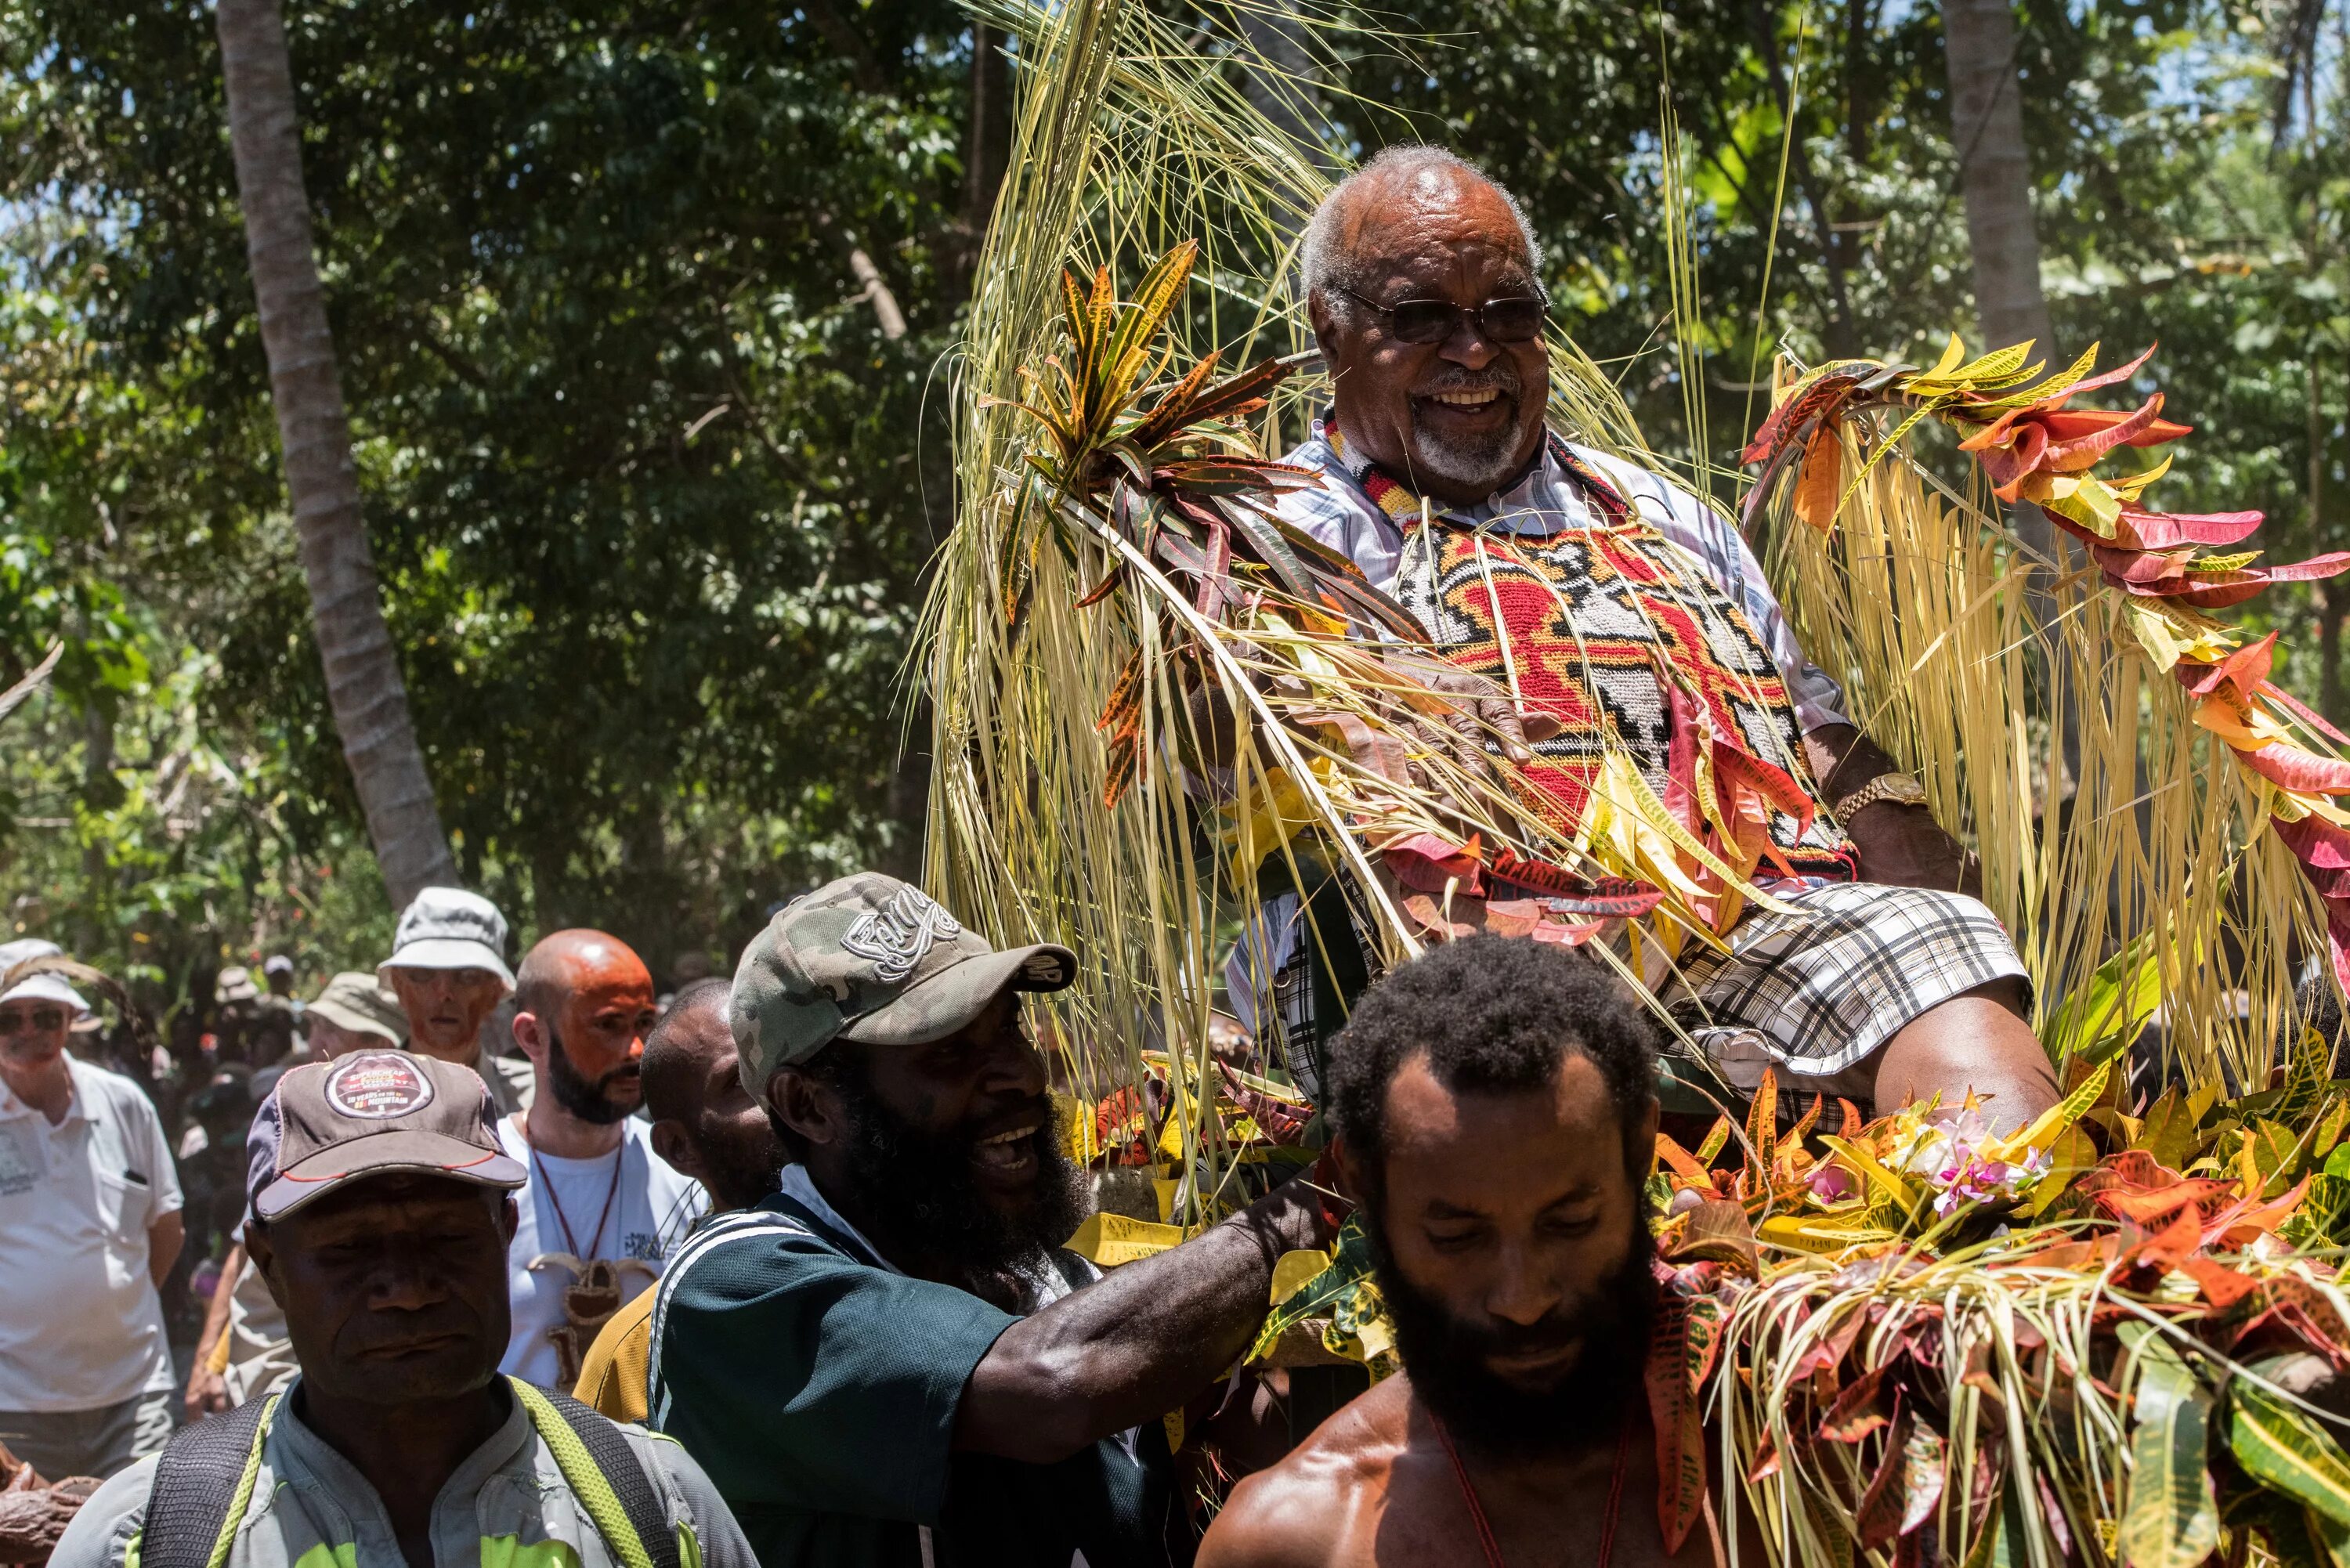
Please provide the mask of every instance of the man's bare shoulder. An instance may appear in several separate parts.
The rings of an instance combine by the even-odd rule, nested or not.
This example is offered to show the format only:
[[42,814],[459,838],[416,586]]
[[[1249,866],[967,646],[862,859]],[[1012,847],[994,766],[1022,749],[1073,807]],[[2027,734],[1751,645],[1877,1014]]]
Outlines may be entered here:
[[1410,1394],[1401,1376],[1388,1378],[1331,1416],[1281,1462],[1239,1482],[1202,1540],[1198,1568],[1330,1568],[1357,1560],[1357,1542],[1368,1539],[1385,1502],[1393,1467],[1407,1447]]

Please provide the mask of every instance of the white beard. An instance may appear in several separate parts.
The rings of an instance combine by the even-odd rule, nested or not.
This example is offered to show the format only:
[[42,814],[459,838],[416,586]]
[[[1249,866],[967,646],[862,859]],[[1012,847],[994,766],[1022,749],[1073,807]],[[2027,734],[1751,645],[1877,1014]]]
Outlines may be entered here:
[[1507,427],[1488,437],[1460,443],[1439,436],[1415,422],[1410,441],[1414,462],[1421,472],[1437,476],[1453,488],[1487,494],[1495,491],[1518,467],[1516,451],[1521,432],[1516,426]]

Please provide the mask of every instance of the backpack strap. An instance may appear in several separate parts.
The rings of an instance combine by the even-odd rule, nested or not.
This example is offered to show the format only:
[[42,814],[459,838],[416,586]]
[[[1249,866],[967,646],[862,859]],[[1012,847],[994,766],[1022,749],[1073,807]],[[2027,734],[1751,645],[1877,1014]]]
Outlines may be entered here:
[[681,1568],[677,1535],[650,1477],[617,1424],[577,1400],[508,1377],[515,1396],[526,1410],[538,1435],[550,1448],[567,1484],[624,1568]]
[[141,1525],[138,1557],[142,1568],[222,1568],[252,1499],[264,1441],[281,1395],[271,1394],[182,1428],[161,1454]]

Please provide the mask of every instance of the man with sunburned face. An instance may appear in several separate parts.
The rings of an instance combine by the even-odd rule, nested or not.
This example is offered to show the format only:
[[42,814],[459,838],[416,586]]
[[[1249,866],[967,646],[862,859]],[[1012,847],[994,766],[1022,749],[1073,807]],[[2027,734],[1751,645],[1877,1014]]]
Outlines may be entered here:
[[1166,1561],[1170,1530],[1185,1528],[1170,1489],[1161,1417],[1221,1379],[1265,1316],[1274,1265],[1284,1251],[1327,1241],[1320,1204],[1294,1182],[1184,1244],[1101,1277],[1060,1246],[1081,1219],[1080,1190],[1046,1092],[1046,1071],[1020,1019],[1021,992],[1059,991],[1076,979],[1076,955],[1049,944],[997,953],[918,889],[876,873],[832,883],[782,909],[743,954],[730,1002],[743,1085],[767,1110],[790,1158],[775,1194],[751,1211],[712,1220],[681,1249],[660,1287],[652,1327],[651,1417],[707,1466],[764,1563],[799,1568],[917,1563],[1113,1568]]
[[1365,994],[1333,1048],[1329,1112],[1347,1188],[1360,1204],[1403,1369],[1337,1412],[1282,1463],[1241,1482],[1204,1538],[1200,1568],[1319,1568],[1597,1564],[1603,1568],[1713,1560],[1703,1531],[1669,1555],[1659,1531],[1654,1433],[1641,1389],[1657,1297],[1642,1194],[1657,1128],[1652,1029],[1637,1002],[1600,966],[1553,945],[1484,935],[1443,947],[1392,973]]
[[510,1252],[513,1331],[502,1370],[546,1387],[570,1390],[598,1330],[619,1307],[649,1287],[705,1205],[702,1189],[654,1151],[650,1127],[630,1116],[642,1099],[639,1074],[645,1037],[657,1017],[651,977],[639,956],[619,939],[599,931],[573,929],[546,937],[525,956],[517,979],[515,1035],[536,1072],[536,1092],[526,1110],[502,1118],[498,1134],[508,1154],[529,1171]]

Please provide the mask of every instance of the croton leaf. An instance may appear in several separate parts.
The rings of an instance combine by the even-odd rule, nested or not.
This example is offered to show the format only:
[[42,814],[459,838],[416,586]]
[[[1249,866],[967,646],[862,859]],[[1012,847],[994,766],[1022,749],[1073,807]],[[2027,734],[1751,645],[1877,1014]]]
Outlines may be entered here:
[[1719,1348],[1722,1305],[1712,1296],[1669,1297],[1659,1312],[1646,1376],[1657,1449],[1658,1521],[1668,1553],[1677,1552],[1704,1511],[1708,1477],[1700,1392]]
[[[2256,1480],[2340,1525],[2350,1526],[2350,1457],[2316,1419],[2251,1378],[2238,1376],[2230,1383],[2228,1437],[2236,1461]],[[2251,1364],[2255,1377],[2276,1366],[2278,1357]]]
[[2238,1483],[2221,1500],[2221,1518],[2228,1530],[2252,1532],[2279,1568],[2336,1568],[2325,1546],[2314,1531],[2311,1511],[2265,1487]]
[[2138,1371],[2131,1442],[2132,1465],[2116,1539],[2122,1558],[2138,1568],[2194,1568],[2215,1550],[2220,1537],[2217,1501],[2207,1461],[2207,1435],[2213,1400],[2210,1391],[2164,1334],[2146,1324],[2132,1324]]

